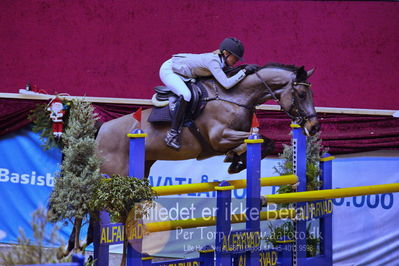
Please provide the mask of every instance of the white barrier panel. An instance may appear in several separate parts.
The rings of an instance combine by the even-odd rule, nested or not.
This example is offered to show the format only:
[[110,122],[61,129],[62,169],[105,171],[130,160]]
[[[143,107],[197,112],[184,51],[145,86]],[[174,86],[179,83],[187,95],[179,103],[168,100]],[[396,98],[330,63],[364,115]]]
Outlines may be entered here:
[[[333,200],[335,206],[333,218],[333,255],[334,262],[338,265],[398,265],[399,261],[399,229],[398,225],[399,209],[399,193],[389,193],[387,194],[382,194],[352,197]],[[388,157],[373,156],[371,152],[369,156],[337,159],[333,161],[333,188],[386,184],[399,182],[399,155]]]

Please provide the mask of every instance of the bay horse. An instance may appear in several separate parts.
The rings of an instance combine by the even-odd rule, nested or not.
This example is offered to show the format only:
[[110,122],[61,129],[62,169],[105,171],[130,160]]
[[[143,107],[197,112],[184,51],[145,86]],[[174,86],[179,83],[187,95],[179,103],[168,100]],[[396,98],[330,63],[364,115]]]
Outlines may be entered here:
[[[206,150],[187,128],[182,128],[182,146],[179,151],[173,150],[165,145],[164,138],[170,125],[166,124],[149,123],[147,120],[152,109],[146,109],[142,113],[141,129],[148,134],[145,143],[145,176],[148,177],[151,166],[158,160],[183,160],[197,158],[202,158],[225,154],[230,151],[242,151],[243,141],[249,137],[252,117],[256,106],[261,104],[271,99],[275,100],[287,114],[301,126],[307,135],[314,135],[320,128],[313,102],[313,97],[308,80],[315,70],[305,71],[304,67],[272,63],[260,68],[253,74],[249,75],[234,87],[228,90],[224,89],[214,78],[202,79],[202,84],[206,89],[210,100],[207,103],[203,111],[194,122],[204,138],[209,144],[211,148]],[[139,122],[131,115],[126,115],[104,123],[101,127],[96,138],[98,153],[103,160],[101,172],[109,175],[116,174],[128,176],[129,142],[127,134],[140,127]]]
[[[250,136],[251,120],[255,111],[255,107],[271,99],[275,100],[286,114],[300,125],[307,135],[315,135],[320,128],[313,102],[313,96],[308,79],[313,73],[314,69],[307,71],[302,67],[272,63],[260,68],[253,74],[249,75],[233,88],[226,90],[214,78],[208,78],[201,81],[208,94],[208,102],[200,115],[196,118],[195,123],[199,130],[211,149],[205,149],[187,128],[182,128],[182,146],[179,151],[173,150],[165,145],[164,138],[170,125],[163,123],[149,123],[147,120],[152,109],[147,109],[142,112],[141,124],[130,114],[106,122],[100,128],[96,140],[98,154],[102,160],[101,173],[111,176],[113,174],[128,175],[129,141],[127,134],[140,127],[148,136],[145,142],[145,177],[149,176],[150,168],[156,160],[169,160],[202,159],[208,157],[225,154],[232,151],[241,153],[240,160],[244,161],[244,167],[239,168],[237,172],[245,168],[245,153],[242,153],[244,140]],[[86,245],[90,244],[93,239],[93,220],[90,219]],[[75,244],[73,240],[75,232],[71,233],[66,255],[72,250]],[[267,154],[262,153],[262,158]],[[234,70],[238,71],[240,67]]]

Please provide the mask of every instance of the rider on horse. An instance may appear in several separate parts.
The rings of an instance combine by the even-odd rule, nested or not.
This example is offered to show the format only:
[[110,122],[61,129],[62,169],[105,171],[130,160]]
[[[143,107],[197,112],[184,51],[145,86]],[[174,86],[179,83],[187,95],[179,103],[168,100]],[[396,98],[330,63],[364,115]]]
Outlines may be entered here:
[[219,49],[211,53],[195,54],[177,54],[172,56],[172,58],[163,63],[160,69],[160,78],[165,85],[179,97],[175,107],[175,114],[172,122],[171,129],[169,129],[165,138],[166,145],[177,150],[181,148],[180,139],[180,134],[184,119],[185,111],[186,107],[191,99],[191,93],[185,83],[196,78],[213,76],[226,90],[234,86],[248,75],[254,73],[257,68],[255,65],[249,65],[231,77],[227,77],[223,70],[224,67],[232,67],[238,60],[242,60],[244,53],[244,48],[242,43],[236,38],[226,38],[221,43]]

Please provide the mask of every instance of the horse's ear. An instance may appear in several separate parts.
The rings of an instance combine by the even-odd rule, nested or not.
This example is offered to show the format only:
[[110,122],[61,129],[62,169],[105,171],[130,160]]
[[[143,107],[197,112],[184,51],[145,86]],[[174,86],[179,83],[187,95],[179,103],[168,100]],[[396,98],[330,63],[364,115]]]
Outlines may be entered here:
[[315,69],[315,68],[310,69],[312,70],[307,71],[307,78],[308,78],[314,73]]

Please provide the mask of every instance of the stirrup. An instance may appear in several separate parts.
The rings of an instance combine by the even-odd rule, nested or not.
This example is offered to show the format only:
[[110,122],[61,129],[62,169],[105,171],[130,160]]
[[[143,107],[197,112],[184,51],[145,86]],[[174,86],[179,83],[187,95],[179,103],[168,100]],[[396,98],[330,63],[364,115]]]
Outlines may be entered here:
[[181,148],[180,139],[180,133],[174,129],[169,129],[171,130],[168,130],[167,134],[164,140],[167,146],[172,148],[176,150],[178,150]]

